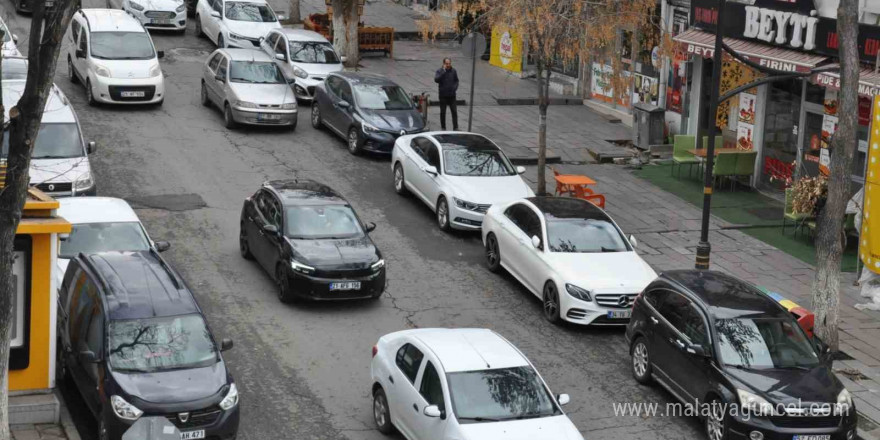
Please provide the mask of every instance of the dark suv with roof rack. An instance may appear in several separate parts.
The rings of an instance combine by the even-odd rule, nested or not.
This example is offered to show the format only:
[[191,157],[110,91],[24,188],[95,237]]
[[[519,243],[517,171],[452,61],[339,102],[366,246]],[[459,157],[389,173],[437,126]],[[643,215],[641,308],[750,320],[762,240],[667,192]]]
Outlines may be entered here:
[[98,422],[100,439],[120,439],[125,431],[141,417],[164,416],[180,430],[182,439],[230,440],[236,437],[239,422],[238,391],[220,353],[232,347],[232,340],[225,339],[218,346],[193,295],[181,279],[154,250],[138,252],[108,252],[89,255],[81,254],[70,262],[59,293],[59,372],[73,381]]

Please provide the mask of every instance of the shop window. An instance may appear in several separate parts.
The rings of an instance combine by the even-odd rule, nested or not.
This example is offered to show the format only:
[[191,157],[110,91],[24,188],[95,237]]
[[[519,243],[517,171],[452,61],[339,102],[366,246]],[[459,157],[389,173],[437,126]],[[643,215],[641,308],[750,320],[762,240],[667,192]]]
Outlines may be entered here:
[[10,339],[9,370],[15,370],[26,369],[29,365],[29,348],[30,313],[32,244],[31,237],[27,235],[20,235],[15,237],[14,246],[13,281],[16,291],[13,297],[12,312],[12,322],[10,328]]
[[768,97],[766,105],[763,146],[762,151],[762,169],[760,183],[763,188],[769,190],[781,191],[786,187],[785,180],[792,177],[793,169],[792,164],[796,161],[798,145],[798,134],[795,128],[799,122],[801,103],[802,82],[798,80],[787,80],[785,81],[776,81],[768,85]]

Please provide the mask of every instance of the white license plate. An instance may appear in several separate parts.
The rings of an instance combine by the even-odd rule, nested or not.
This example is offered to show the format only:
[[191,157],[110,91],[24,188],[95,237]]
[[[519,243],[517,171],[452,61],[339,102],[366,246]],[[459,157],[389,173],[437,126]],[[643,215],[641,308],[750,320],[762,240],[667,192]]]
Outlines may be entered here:
[[273,114],[258,114],[257,117],[258,120],[279,120],[281,119],[281,115]]
[[204,439],[205,437],[205,430],[197,430],[195,431],[191,431],[181,432],[181,440],[185,440]]
[[830,440],[832,435],[828,434],[824,434],[822,435],[795,435],[793,436],[793,440]]
[[631,317],[631,310],[621,310],[617,311],[616,310],[612,311],[608,311],[607,314],[607,318],[612,319],[627,319]]
[[171,23],[171,20],[169,19],[151,19],[151,23],[154,24],[159,24],[166,25]]
[[143,91],[123,91],[119,93],[121,97],[133,98],[136,97],[145,97],[145,92]]
[[350,290],[360,290],[361,286],[361,282],[336,282],[330,284],[329,290],[333,291]]

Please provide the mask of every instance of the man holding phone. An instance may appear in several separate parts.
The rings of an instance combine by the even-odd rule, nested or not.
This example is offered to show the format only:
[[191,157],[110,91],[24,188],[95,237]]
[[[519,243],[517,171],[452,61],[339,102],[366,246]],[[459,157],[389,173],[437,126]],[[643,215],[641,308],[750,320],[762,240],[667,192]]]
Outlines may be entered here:
[[435,72],[435,82],[438,83],[441,129],[446,131],[446,108],[450,107],[453,128],[456,132],[458,128],[456,101],[456,92],[459,85],[459,81],[456,70],[452,66],[450,57],[443,60],[443,66]]

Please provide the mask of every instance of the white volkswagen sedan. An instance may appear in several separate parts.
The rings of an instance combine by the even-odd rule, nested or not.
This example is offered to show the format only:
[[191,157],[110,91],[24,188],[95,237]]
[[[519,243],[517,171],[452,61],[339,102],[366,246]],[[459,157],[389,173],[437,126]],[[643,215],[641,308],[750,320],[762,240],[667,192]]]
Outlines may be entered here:
[[371,368],[374,419],[379,431],[387,435],[397,429],[409,440],[583,440],[581,434],[560,408],[570,400],[565,394],[555,396],[527,358],[507,340],[493,331],[484,329],[438,329],[405,330],[382,336],[374,347]]
[[533,192],[519,175],[526,171],[523,167],[514,167],[500,148],[487,138],[479,134],[459,132],[431,132],[399,137],[393,148],[391,161],[395,190],[401,195],[411,192],[434,210],[439,228],[445,231],[450,229],[479,230],[483,223],[483,218],[490,206],[532,196]]
[[272,29],[281,29],[280,18],[265,0],[198,0],[196,8],[195,23],[196,35],[201,36],[205,35],[220,48],[233,48],[260,49],[261,39]]
[[530,291],[542,299],[545,318],[556,324],[563,320],[580,324],[609,325],[623,325],[629,322],[634,298],[658,275],[634,250],[635,237],[626,238],[618,226],[604,211],[587,201],[566,197],[533,197],[506,204],[493,206],[486,214],[482,231],[488,268],[494,272],[503,267],[516,278]]

